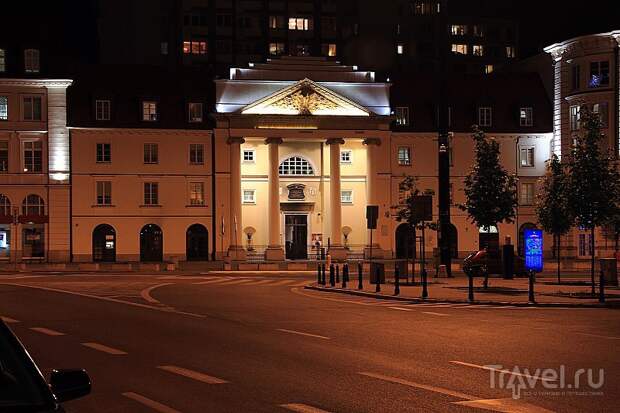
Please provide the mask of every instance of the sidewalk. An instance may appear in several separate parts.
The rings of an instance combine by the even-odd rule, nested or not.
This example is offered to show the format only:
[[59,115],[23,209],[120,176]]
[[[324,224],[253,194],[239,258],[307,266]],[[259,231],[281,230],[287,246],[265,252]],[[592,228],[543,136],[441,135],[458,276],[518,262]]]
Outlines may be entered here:
[[[606,304],[601,304],[598,300],[598,284],[596,288],[596,296],[592,297],[591,292],[591,287],[586,277],[569,277],[558,286],[556,277],[544,276],[538,276],[534,286],[535,296],[535,304],[529,303],[529,296],[528,291],[529,283],[527,278],[515,278],[511,280],[507,280],[500,278],[490,278],[488,290],[484,290],[482,286],[483,278],[474,278],[474,300],[471,304],[507,306],[576,307],[615,307],[620,308],[620,288],[616,286],[605,286]],[[341,282],[332,288],[329,284],[329,274],[326,274],[326,286],[319,285],[316,281],[306,288],[337,293],[356,295],[381,299],[396,299],[406,301],[422,301],[422,287],[417,276],[414,284],[406,284],[401,280],[399,297],[394,295],[395,286],[392,279],[382,284],[380,293],[375,292],[376,285],[368,282],[367,273],[364,277],[362,290],[358,290],[358,278],[356,272],[351,274],[346,290],[342,288]],[[428,298],[424,301],[444,303],[468,303],[468,278],[462,275],[451,278],[438,278],[428,277]]]

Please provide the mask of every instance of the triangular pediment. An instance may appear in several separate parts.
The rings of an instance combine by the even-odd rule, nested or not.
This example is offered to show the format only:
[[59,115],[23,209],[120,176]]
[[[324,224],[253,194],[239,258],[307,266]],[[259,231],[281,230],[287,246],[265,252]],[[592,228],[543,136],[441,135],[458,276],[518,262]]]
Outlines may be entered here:
[[278,91],[247,106],[240,111],[243,114],[282,115],[323,116],[370,116],[370,112],[362,106],[306,78],[292,85]]

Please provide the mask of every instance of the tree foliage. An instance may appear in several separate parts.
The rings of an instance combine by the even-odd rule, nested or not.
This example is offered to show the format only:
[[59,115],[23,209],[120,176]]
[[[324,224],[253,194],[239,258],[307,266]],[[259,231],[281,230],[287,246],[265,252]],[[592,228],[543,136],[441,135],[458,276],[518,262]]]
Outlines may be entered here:
[[428,222],[420,223],[415,213],[416,207],[417,196],[424,195],[434,195],[434,191],[430,189],[426,189],[422,192],[418,187],[418,178],[414,176],[405,176],[403,180],[399,183],[399,191],[400,195],[399,204],[391,207],[396,210],[396,221],[408,224],[411,229],[420,229],[423,227],[436,230],[436,223]]
[[554,154],[547,164],[547,168],[545,176],[539,182],[538,193],[536,203],[536,212],[538,221],[541,227],[546,232],[558,236],[564,235],[570,230],[573,221],[569,204],[569,199],[568,176],[564,167],[557,156]]

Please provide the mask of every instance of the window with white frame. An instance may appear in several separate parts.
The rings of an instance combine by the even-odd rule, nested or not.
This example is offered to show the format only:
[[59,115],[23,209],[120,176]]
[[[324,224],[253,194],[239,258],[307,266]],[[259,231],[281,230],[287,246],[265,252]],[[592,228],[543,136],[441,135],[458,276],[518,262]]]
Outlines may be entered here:
[[409,125],[409,107],[396,107],[395,109],[396,123],[397,125],[401,126],[405,126]]
[[145,182],[143,186],[144,188],[144,205],[158,205],[158,182]]
[[112,205],[112,181],[97,181],[96,184],[97,199],[96,200],[97,205]]
[[472,54],[475,56],[484,56],[484,51],[485,53],[484,46],[482,45],[473,45],[472,48]]
[[466,44],[452,44],[451,51],[455,54],[467,55],[468,53],[468,45]]
[[609,61],[599,61],[595,62],[590,62],[590,72],[589,87],[594,88],[596,87],[607,86],[609,85],[609,72],[610,68]]
[[35,194],[31,194],[26,196],[22,202],[22,214],[29,216],[45,216],[45,204],[41,196]]
[[8,120],[8,97],[6,96],[0,96],[0,120]]
[[530,183],[522,182],[520,185],[520,204],[525,206],[534,204],[535,187],[535,183]]
[[204,145],[202,144],[190,144],[189,147],[189,160],[190,164],[195,165],[199,165],[204,164]]
[[24,52],[24,69],[26,73],[38,73],[40,70],[40,53],[38,49],[25,49]]
[[256,154],[254,149],[243,149],[243,157],[242,159],[243,163],[255,163],[256,159]]
[[12,214],[11,203],[9,198],[4,194],[0,194],[0,216],[9,216]]
[[23,110],[22,117],[24,121],[38,121],[42,120],[42,100],[41,96],[22,96],[22,102]]
[[6,140],[0,140],[0,172],[6,172],[8,171],[9,159],[9,142]]
[[110,120],[111,102],[110,100],[96,100],[95,103],[96,120],[101,121],[106,121]]
[[352,162],[352,150],[348,149],[344,149],[346,150],[341,150],[340,155],[340,163],[347,164],[351,164]]
[[398,154],[397,152],[398,160],[398,164],[402,166],[407,166],[411,165],[411,148],[409,147],[404,147],[404,146],[398,148]]
[[111,161],[111,144],[109,143],[97,143],[96,146],[96,162],[99,163],[110,163]]
[[43,161],[43,157],[42,142],[37,140],[38,141],[23,141],[23,171],[33,173],[42,172]]
[[144,146],[144,164],[157,164],[158,162],[158,144],[154,143],[145,143]]
[[279,166],[279,175],[287,176],[294,175],[314,175],[314,171],[312,166],[308,160],[302,157],[298,156],[293,156],[284,160]]
[[492,108],[490,107],[479,107],[478,110],[478,125],[481,126],[490,127],[492,124]]
[[256,190],[254,189],[244,189],[242,192],[242,200],[244,204],[255,204],[256,202]]
[[608,106],[609,105],[605,102],[601,103],[597,103],[592,105],[592,112],[598,114],[602,129],[603,128],[607,128],[609,120]]
[[6,53],[4,49],[0,49],[0,72],[5,72],[6,70]]
[[570,130],[573,131],[577,131],[579,130],[581,125],[580,122],[580,106],[578,105],[572,105],[574,106],[570,106],[569,110],[570,118]]
[[457,36],[462,36],[467,34],[467,25],[451,25],[451,34]]
[[345,204],[352,204],[353,202],[353,191],[351,190],[341,190],[341,202]]
[[532,145],[531,147],[520,147],[520,155],[519,153],[520,161],[520,166],[523,167],[533,167],[535,164],[535,149]]
[[533,108],[531,107],[521,107],[520,110],[519,114],[520,122],[520,126],[523,126],[528,127],[533,126]]
[[588,257],[592,256],[593,248],[592,235],[590,234],[580,233],[578,236],[578,255],[581,257]]
[[142,120],[145,121],[158,121],[157,103],[156,101],[142,101]]
[[199,102],[191,102],[188,104],[189,122],[195,123],[198,123],[203,121],[203,104]]
[[201,206],[205,204],[204,195],[204,182],[190,182],[189,185],[190,205],[197,206]]
[[300,17],[290,17],[288,21],[288,26],[289,30],[298,31],[308,31],[313,29],[313,22],[312,18]]

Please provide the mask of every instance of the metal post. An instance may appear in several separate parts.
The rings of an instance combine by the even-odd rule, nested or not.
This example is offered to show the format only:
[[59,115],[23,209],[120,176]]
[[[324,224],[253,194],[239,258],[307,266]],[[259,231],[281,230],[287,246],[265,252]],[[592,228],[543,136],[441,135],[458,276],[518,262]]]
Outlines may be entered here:
[[343,266],[342,281],[342,288],[345,289],[347,288],[347,281],[348,275],[347,277],[348,270],[346,262]]
[[337,264],[335,270],[336,268],[336,278],[335,282],[338,283],[340,282],[340,269],[339,264]]
[[474,300],[474,289],[473,274],[469,273],[468,274],[468,300],[469,302],[473,302]]
[[422,288],[423,286],[422,293],[422,298],[425,299],[428,297],[427,278],[427,274],[426,269],[423,269],[422,272]]
[[330,275],[329,274],[330,280],[330,285],[331,287],[335,287],[335,271],[334,264],[331,264],[329,269]]
[[400,294],[400,290],[399,269],[396,265],[394,272],[395,281],[394,282],[395,287],[394,291],[394,295],[398,296]]
[[601,303],[605,303],[605,281],[604,272],[601,268],[599,282],[599,302]]
[[375,272],[376,280],[375,278],[376,284],[376,291],[377,293],[381,291],[380,282],[380,271],[379,267],[377,267]]
[[317,283],[320,284],[321,282],[321,266],[320,262],[317,266]]
[[358,263],[358,289],[361,290],[363,289],[363,265],[361,261],[359,262]]
[[530,269],[529,276],[529,290],[528,299],[530,303],[535,303],[534,283],[535,275],[534,271]]
[[324,262],[321,267],[321,271],[322,275],[321,283],[324,287],[326,284],[326,266]]

